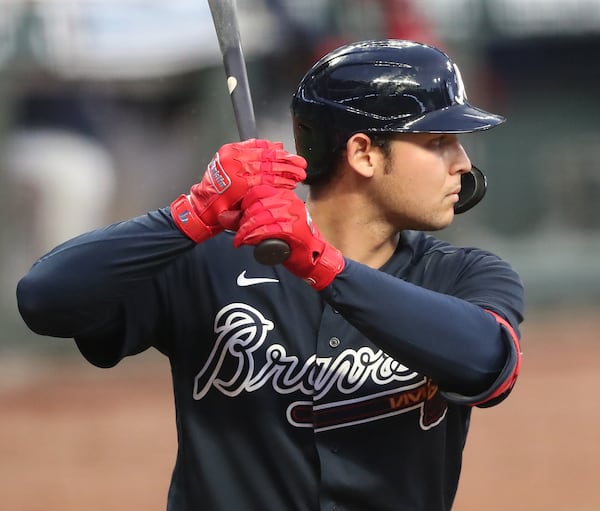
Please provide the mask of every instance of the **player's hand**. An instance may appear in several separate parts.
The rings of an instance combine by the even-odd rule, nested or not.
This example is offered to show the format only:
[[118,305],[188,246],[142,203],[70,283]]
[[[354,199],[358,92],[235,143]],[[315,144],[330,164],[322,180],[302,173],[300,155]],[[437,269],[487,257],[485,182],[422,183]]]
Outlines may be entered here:
[[341,252],[324,240],[312,220],[302,200],[290,189],[283,189],[270,186],[257,186],[248,192],[242,202],[243,215],[237,232],[234,238],[234,244],[236,248],[242,245],[256,245],[267,239],[281,239],[290,246],[290,255],[283,265],[292,273],[301,278],[316,290],[321,290],[328,286],[344,267],[344,259]]
[[226,228],[235,230],[241,216],[239,209],[241,202],[248,190],[258,185],[267,184],[276,188],[292,190],[305,178],[306,161],[300,156],[286,152],[282,143],[255,139],[240,142],[227,144],[221,147],[210,162],[200,183],[193,185],[189,194],[180,196],[171,205],[172,216],[179,229],[190,238],[199,243],[221,232]]

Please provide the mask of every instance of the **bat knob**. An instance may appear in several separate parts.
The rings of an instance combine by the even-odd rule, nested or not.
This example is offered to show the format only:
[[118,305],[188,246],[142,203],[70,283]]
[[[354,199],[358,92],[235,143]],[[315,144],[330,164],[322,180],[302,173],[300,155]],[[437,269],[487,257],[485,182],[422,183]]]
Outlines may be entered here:
[[286,242],[278,239],[270,239],[262,242],[255,247],[254,254],[256,261],[264,265],[272,266],[283,263],[290,256],[290,247]]

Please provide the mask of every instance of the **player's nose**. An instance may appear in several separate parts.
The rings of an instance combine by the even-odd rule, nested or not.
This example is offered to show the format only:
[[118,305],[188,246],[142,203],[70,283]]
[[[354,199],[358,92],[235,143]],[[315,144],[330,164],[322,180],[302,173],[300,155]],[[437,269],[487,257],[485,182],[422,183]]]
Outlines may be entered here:
[[469,172],[472,168],[472,164],[470,159],[466,151],[460,142],[457,141],[454,152],[453,159],[451,167],[451,173],[453,174],[457,173],[462,174]]

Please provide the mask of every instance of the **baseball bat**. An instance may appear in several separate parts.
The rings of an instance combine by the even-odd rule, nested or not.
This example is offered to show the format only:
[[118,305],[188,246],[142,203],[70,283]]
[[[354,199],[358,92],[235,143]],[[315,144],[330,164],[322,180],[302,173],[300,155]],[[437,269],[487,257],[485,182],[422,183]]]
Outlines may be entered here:
[[[221,52],[227,80],[227,85],[240,138],[244,140],[257,137],[257,131],[253,105],[242,47],[240,34],[235,5],[235,0],[208,0],[215,29]],[[290,248],[286,242],[276,239],[270,239],[262,242],[254,248],[254,257],[259,263],[272,266],[284,262],[290,254]]]

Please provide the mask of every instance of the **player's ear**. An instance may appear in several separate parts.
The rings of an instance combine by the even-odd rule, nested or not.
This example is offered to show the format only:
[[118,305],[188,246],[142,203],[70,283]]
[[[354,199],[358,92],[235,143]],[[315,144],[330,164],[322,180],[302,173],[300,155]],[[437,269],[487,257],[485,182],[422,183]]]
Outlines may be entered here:
[[373,176],[377,167],[383,163],[383,155],[380,149],[374,145],[368,135],[362,133],[358,133],[351,136],[346,143],[346,157],[348,165],[358,174],[365,178],[369,178]]

